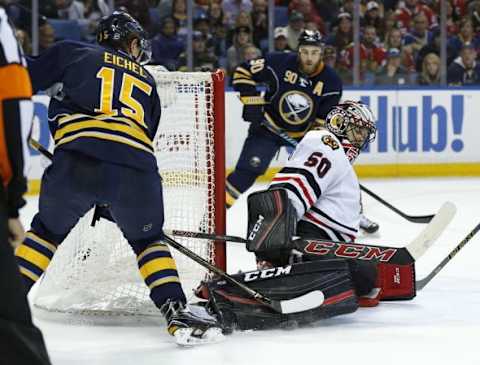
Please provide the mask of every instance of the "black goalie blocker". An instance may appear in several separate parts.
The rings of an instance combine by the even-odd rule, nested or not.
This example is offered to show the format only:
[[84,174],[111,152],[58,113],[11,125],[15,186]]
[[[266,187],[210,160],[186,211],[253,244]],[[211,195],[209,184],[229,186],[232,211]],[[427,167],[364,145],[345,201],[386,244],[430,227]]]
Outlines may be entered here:
[[262,270],[241,273],[232,276],[253,289],[275,300],[288,300],[308,293],[314,290],[320,290],[323,294],[323,298],[315,309],[289,314],[281,314],[250,297],[236,287],[221,279],[214,279],[203,284],[203,294],[208,298],[207,309],[218,318],[226,332],[237,330],[280,328],[310,324],[316,321],[334,316],[353,312],[358,308],[358,304],[347,264],[344,260],[326,260],[321,262],[314,262],[289,265]]
[[295,209],[292,205],[285,190],[281,189],[273,189],[253,193],[248,196],[248,225],[247,238],[249,242],[247,245],[247,250],[256,254],[258,260],[263,260],[271,262],[276,266],[287,265],[291,249],[295,247],[291,243],[291,239],[295,233],[296,227],[296,222]]

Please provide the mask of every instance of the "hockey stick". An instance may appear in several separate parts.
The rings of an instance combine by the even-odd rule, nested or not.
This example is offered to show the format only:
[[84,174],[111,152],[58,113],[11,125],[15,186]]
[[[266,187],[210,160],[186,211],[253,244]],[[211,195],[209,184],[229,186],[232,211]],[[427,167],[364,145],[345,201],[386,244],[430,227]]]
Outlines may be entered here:
[[[401,211],[361,184],[360,184],[360,189],[382,204],[396,213],[405,219],[411,222],[416,223],[429,223],[433,219],[434,215],[429,215],[417,216],[409,215]],[[295,139],[291,138],[288,134],[276,128],[270,124],[265,122],[260,124],[273,133],[280,137],[289,144],[293,147],[297,147],[298,143]]]
[[392,205],[370,190],[361,184],[360,185],[360,189],[396,213],[405,219],[411,222],[416,223],[428,223],[433,219],[434,215],[430,215],[416,216],[409,215],[401,211],[397,208]]
[[177,250],[202,266],[244,291],[256,300],[278,312],[284,314],[306,311],[321,306],[324,300],[324,296],[322,292],[318,290],[315,290],[295,298],[287,300],[274,300],[252,289],[229,275],[222,270],[213,265],[195,253],[166,235],[164,237],[164,241]]
[[52,160],[53,156],[54,155],[50,152],[37,141],[31,137],[29,137],[28,141],[31,146],[40,153],[50,160]]
[[472,238],[480,229],[480,223],[479,223],[447,256],[424,278],[416,282],[417,290],[421,290],[440,272],[443,268]]
[[[397,248],[348,242],[313,239],[303,239],[306,243],[305,249],[308,249],[310,253],[318,255],[325,255],[332,252],[336,257],[346,258],[353,258],[367,261],[376,260],[383,262],[388,262],[401,265],[411,263],[419,259],[434,243],[452,220],[456,212],[456,208],[454,204],[449,202],[445,202],[428,225],[423,229],[419,235],[406,246]],[[247,244],[249,241],[243,238],[235,236],[219,235],[197,232],[193,232],[177,230],[167,231],[171,235],[183,237],[234,242]]]

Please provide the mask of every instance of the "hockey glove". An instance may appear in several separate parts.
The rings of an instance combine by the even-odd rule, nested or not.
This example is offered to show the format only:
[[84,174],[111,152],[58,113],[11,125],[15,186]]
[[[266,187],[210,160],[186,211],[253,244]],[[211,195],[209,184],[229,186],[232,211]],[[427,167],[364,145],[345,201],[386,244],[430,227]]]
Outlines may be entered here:
[[242,117],[244,121],[249,122],[261,124],[264,119],[263,112],[263,106],[261,105],[244,105],[243,108]]

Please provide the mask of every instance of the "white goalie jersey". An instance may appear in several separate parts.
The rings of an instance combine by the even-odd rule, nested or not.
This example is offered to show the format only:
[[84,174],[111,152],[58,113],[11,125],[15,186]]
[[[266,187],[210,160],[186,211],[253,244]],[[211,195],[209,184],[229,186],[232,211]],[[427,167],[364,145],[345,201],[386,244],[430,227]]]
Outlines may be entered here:
[[326,130],[315,130],[307,133],[288,160],[285,167],[278,172],[269,186],[287,190],[288,196],[296,210],[298,222],[302,220],[310,223],[327,233],[332,240],[353,241],[358,233],[361,207],[359,183],[355,172],[344,152],[342,145],[335,135]]

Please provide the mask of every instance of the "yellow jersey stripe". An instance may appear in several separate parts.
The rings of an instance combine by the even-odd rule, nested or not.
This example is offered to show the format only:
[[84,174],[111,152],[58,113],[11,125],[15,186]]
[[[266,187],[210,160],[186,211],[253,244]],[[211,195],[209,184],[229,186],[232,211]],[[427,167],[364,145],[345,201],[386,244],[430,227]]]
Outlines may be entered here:
[[41,238],[34,233],[30,231],[26,233],[26,237],[27,237],[39,244],[45,247],[54,253],[56,253],[55,252],[57,248],[55,245]]
[[64,144],[76,139],[84,137],[88,137],[102,139],[120,143],[126,144],[130,146],[147,152],[153,154],[153,147],[151,150],[143,145],[125,137],[99,132],[80,132],[68,137],[63,138],[55,144],[58,146]]
[[251,85],[256,86],[256,82],[252,81],[253,80],[241,79],[235,79],[237,80],[233,80],[232,84],[247,84]]
[[149,289],[152,289],[159,286],[163,285],[167,283],[180,283],[180,281],[178,277],[174,276],[168,276],[170,277],[166,277],[159,279],[156,280],[149,285]]
[[149,275],[165,270],[169,269],[173,270],[177,270],[175,262],[173,258],[169,257],[164,257],[160,258],[156,258],[146,263],[140,267],[140,273],[145,280]]
[[226,193],[226,203],[228,206],[232,206],[234,204],[236,200],[232,195],[227,192]]
[[153,252],[158,252],[158,251],[171,253],[170,252],[169,248],[165,245],[161,244],[155,244],[154,246],[150,245],[150,247],[145,250],[137,257],[137,261],[141,261],[145,256]]
[[39,268],[45,271],[48,266],[50,262],[50,259],[41,253],[27,246],[22,244],[17,249],[15,255],[35,265]]
[[228,188],[228,189],[232,191],[239,196],[242,194],[239,190],[237,190],[232,184],[227,181],[226,180],[226,184]]
[[244,68],[240,66],[239,66],[235,69],[235,73],[241,73],[245,75],[247,77],[251,78],[252,76],[251,72]]
[[61,128],[56,131],[54,138],[56,141],[62,138],[66,133],[73,132],[85,129],[96,128],[105,129],[109,130],[122,132],[127,134],[143,142],[148,145],[152,145],[152,142],[148,136],[143,132],[126,125],[118,123],[106,122],[95,120],[90,120],[86,121],[83,121],[70,124]]
[[26,276],[35,282],[39,279],[39,276],[27,269],[23,267],[19,267],[19,269],[20,273]]

